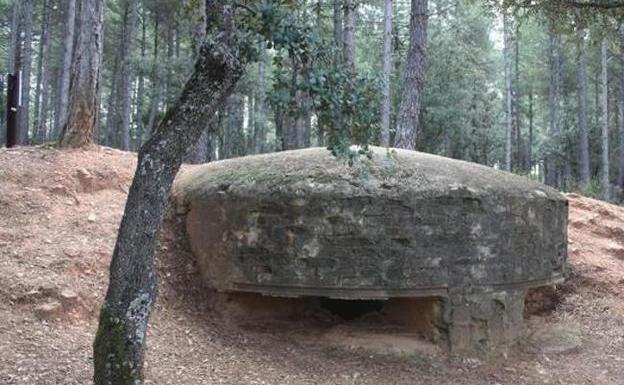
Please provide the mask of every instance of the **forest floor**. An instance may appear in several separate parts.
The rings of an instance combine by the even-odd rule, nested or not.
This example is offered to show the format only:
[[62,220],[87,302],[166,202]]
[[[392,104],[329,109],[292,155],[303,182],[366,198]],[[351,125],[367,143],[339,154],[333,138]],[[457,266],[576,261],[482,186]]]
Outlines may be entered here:
[[[158,250],[158,267],[161,280],[159,300],[152,315],[148,338],[147,373],[148,384],[450,384],[611,384],[624,385],[624,208],[570,194],[569,279],[557,289],[540,291],[531,297],[527,311],[527,338],[509,354],[487,361],[472,359],[450,361],[436,348],[408,354],[327,343],[323,338],[313,341],[294,337],[280,327],[245,327],[233,324],[209,311],[208,295],[198,282],[196,266],[180,233],[180,222],[171,212],[163,229]],[[91,382],[92,359],[91,346],[97,325],[98,310],[107,285],[107,270],[136,159],[136,155],[102,147],[90,150],[62,151],[40,147],[0,150],[0,384],[87,384]]]

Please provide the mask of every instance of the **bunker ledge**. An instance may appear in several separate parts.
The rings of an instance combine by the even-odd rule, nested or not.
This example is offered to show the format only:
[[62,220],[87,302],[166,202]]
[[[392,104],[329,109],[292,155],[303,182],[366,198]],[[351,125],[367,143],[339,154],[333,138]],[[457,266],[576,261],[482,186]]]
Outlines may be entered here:
[[186,213],[186,229],[191,247],[207,285],[221,292],[248,292],[279,297],[320,297],[355,300],[382,300],[398,298],[435,298],[439,300],[437,324],[452,351],[489,351],[498,346],[507,346],[521,334],[526,289],[559,283],[564,277],[567,254],[567,199],[557,191],[522,177],[475,164],[417,152],[372,147],[372,159],[361,156],[351,165],[333,156],[324,147],[231,159],[188,168],[176,179],[173,196],[178,211]]

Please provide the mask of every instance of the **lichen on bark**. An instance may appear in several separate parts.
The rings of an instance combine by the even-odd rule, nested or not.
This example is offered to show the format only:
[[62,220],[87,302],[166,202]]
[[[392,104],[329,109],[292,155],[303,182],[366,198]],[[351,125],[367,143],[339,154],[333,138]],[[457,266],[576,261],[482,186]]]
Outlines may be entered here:
[[94,346],[94,356],[103,357],[103,359],[95,360],[94,375],[94,380],[96,384],[109,384],[113,385],[122,384],[141,384],[140,374],[137,371],[131,356],[127,350],[127,340],[128,332],[127,328],[122,321],[114,316],[109,310],[107,304],[104,304],[101,310],[98,329]]

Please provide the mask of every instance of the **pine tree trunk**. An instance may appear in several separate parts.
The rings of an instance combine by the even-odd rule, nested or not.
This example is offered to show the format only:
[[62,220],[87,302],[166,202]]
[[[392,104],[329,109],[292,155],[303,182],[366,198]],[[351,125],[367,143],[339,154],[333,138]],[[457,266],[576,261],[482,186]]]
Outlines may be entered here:
[[247,100],[246,104],[247,106],[247,121],[246,144],[246,154],[252,154],[254,150],[255,146],[254,140],[255,136],[255,123],[255,106],[254,108],[255,100],[254,91],[252,88],[246,98]]
[[383,56],[382,60],[383,64],[382,73],[382,93],[381,124],[381,134],[380,141],[381,145],[388,147],[390,144],[390,120],[391,98],[391,85],[392,63],[392,27],[393,9],[392,0],[385,0],[384,5],[384,27]]
[[159,47],[159,15],[156,13],[155,18],[154,45],[152,74],[151,77],[152,89],[150,101],[150,110],[147,128],[149,133],[154,131],[157,116],[159,112],[159,106],[161,99],[161,90],[162,88],[160,76]]
[[133,0],[126,0],[125,19],[122,38],[121,61],[121,81],[119,85],[119,97],[120,129],[121,135],[120,148],[127,151],[130,147],[130,136],[132,104],[132,95],[134,72],[132,56],[134,46],[133,43],[136,29],[138,14],[138,2]]
[[546,155],[546,164],[545,184],[555,187],[560,187],[557,180],[560,173],[559,161],[561,142],[561,85],[562,81],[561,60],[561,53],[560,38],[552,32],[549,37],[550,43],[550,73],[549,96],[549,127],[548,152]]
[[139,149],[143,142],[144,126],[143,114],[145,93],[145,74],[146,62],[147,14],[144,6],[142,10],[141,25],[142,30],[141,35],[141,63],[138,75],[138,88],[137,92],[135,122],[137,129],[135,148]]
[[524,165],[524,161],[521,120],[521,104],[520,81],[520,24],[516,23],[514,42],[514,83],[512,88],[513,90],[513,127],[515,135],[515,168],[520,171]]
[[420,113],[423,96],[425,77],[428,13],[428,0],[412,0],[411,5],[410,28],[410,40],[409,47],[403,80],[403,89],[398,113],[394,147],[398,148],[411,149],[415,149],[418,135],[420,128]]
[[334,44],[336,49],[337,57],[337,61],[338,63],[341,56],[343,39],[343,29],[342,14],[343,0],[333,0],[333,16],[334,40]]
[[16,58],[17,58],[18,45],[20,44],[21,26],[20,18],[21,12],[21,8],[22,4],[20,0],[13,0],[12,7],[11,27],[10,34],[10,41],[8,54],[7,61],[7,68],[10,73],[14,73],[18,71]]
[[624,191],[624,24],[621,24],[619,37],[620,43],[620,61],[621,65],[620,70],[620,93],[618,103],[618,123],[619,145],[618,186]]
[[344,8],[344,21],[343,44],[343,62],[347,69],[348,73],[352,74],[356,74],[355,65],[355,19],[357,7],[357,3],[356,0],[343,0]]
[[266,137],[266,120],[265,103],[266,81],[266,73],[265,66],[266,54],[264,51],[264,47],[260,47],[261,54],[258,64],[258,92],[256,92],[256,100],[254,105],[255,111],[255,126],[254,133],[255,153],[258,154],[265,152],[266,143],[265,145]]
[[530,173],[533,167],[533,131],[534,111],[533,90],[531,85],[529,92],[529,111],[528,115],[529,123],[529,133],[527,149],[527,167]]
[[174,68],[175,46],[175,21],[170,19],[167,25],[167,42],[166,40],[167,46],[166,53],[167,57],[166,64],[166,68],[167,72],[165,84],[165,110],[168,110],[174,101],[175,99],[174,89],[175,89],[173,80],[174,76]]
[[32,61],[33,25],[33,0],[22,0],[23,14],[23,23],[24,35],[21,64],[22,78],[22,102],[21,110],[19,114],[19,136],[18,143],[22,145],[27,145],[29,141],[30,113],[30,101]]
[[66,0],[64,24],[64,37],[62,54],[60,72],[58,78],[58,84],[55,108],[54,129],[54,137],[57,137],[67,122],[67,117],[69,101],[69,94],[74,46],[76,18],[76,0]]
[[41,12],[42,16],[39,50],[38,52],[35,94],[34,114],[35,120],[33,126],[33,138],[35,142],[40,143],[45,139],[45,122],[42,120],[45,113],[42,108],[43,100],[45,97],[43,89],[47,88],[47,65],[43,66],[48,56],[49,44],[49,32],[50,16],[48,0],[43,0]]
[[[233,28],[222,27],[217,40],[203,47],[193,74],[187,83],[180,97],[150,138],[140,150],[136,172],[129,193],[123,218],[119,230],[110,270],[108,291],[101,310],[99,327],[94,345],[94,385],[114,384],[119,385],[143,385],[143,362],[146,331],[152,305],[155,301],[157,281],[154,263],[155,246],[172,182],[179,168],[186,150],[199,138],[208,120],[213,117],[242,75],[245,64],[239,60],[239,48]],[[215,15],[229,19],[225,14],[223,2],[210,0]]]
[[609,158],[609,131],[608,108],[608,53],[608,37],[603,37],[601,44],[601,92],[600,96],[601,114],[601,137],[602,157],[601,180],[601,184],[604,200],[610,200],[610,180],[609,173],[610,169]]
[[504,11],[503,16],[504,44],[504,50],[503,54],[504,58],[505,96],[505,131],[504,154],[504,170],[510,172],[511,170],[511,158],[512,136],[512,81],[511,58],[510,52],[511,50],[511,40],[510,21],[506,11]]
[[581,29],[577,30],[578,46],[578,53],[577,92],[579,128],[579,178],[586,189],[590,179],[589,139],[587,95],[587,43],[585,37],[585,32]]
[[119,124],[118,105],[119,97],[118,93],[119,89],[119,80],[121,72],[119,71],[121,56],[118,49],[114,52],[113,66],[111,76],[111,83],[109,96],[107,104],[108,104],[106,118],[106,134],[105,134],[107,145],[113,147],[119,147],[119,139],[118,130]]
[[84,147],[93,144],[98,104],[97,100],[99,85],[102,48],[103,0],[83,0],[80,11],[80,27],[78,34],[72,72],[68,118],[59,140],[59,146],[64,147]]

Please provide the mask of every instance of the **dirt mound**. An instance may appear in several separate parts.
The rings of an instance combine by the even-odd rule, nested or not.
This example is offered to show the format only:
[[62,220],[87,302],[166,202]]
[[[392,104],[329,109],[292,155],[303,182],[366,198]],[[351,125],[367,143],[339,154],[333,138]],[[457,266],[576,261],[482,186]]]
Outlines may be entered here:
[[[183,228],[178,216],[170,212],[161,236],[158,257],[161,288],[148,335],[147,374],[149,384],[401,384],[591,384],[624,385],[624,300],[622,296],[624,265],[622,258],[624,219],[624,208],[572,195],[570,199],[570,277],[565,285],[545,294],[551,302],[546,307],[543,300],[531,301],[543,310],[530,313],[528,342],[511,355],[489,363],[471,360],[449,362],[435,351],[404,355],[416,347],[402,345],[403,338],[389,345],[378,339],[378,331],[361,324],[359,329],[334,328],[321,336],[309,332],[308,325],[238,327],[209,312],[211,294],[199,285],[197,268],[181,232]],[[100,147],[85,151],[64,151],[41,147],[0,150],[0,384],[88,384],[91,380],[91,346],[97,323],[97,313],[107,285],[107,269],[136,159],[135,155]],[[390,354],[380,354],[351,347],[364,343],[384,347]],[[292,337],[298,327],[310,337],[306,341]]]
[[621,294],[624,287],[624,207],[615,206],[604,202],[580,196],[576,194],[568,194],[570,211],[569,240],[569,262],[576,280],[585,280],[585,284],[578,285],[580,290],[585,290],[587,294],[600,294],[607,292],[617,295]]

